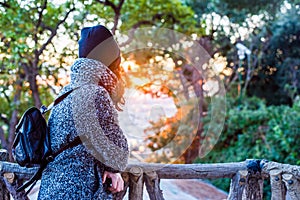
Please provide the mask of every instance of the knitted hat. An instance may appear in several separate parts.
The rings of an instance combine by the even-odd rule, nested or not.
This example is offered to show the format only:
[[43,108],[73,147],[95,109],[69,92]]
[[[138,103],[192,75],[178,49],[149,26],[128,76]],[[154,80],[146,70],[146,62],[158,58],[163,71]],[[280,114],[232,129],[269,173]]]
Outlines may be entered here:
[[105,65],[108,66],[120,56],[120,51],[119,47],[112,34],[107,28],[101,25],[97,25],[99,26],[87,27],[83,28],[81,31],[81,38],[78,42],[79,46],[79,57],[82,58],[88,58],[100,61],[101,62]]

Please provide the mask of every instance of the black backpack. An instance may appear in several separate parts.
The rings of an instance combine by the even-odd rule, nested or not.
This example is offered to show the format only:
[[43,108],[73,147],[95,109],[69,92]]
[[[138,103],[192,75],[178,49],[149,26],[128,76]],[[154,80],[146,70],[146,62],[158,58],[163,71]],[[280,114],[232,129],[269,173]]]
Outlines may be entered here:
[[48,108],[43,106],[39,109],[35,107],[32,107],[25,111],[16,127],[15,138],[12,148],[12,152],[14,159],[20,166],[25,167],[40,167],[31,179],[23,185],[17,189],[17,193],[18,192],[22,191],[30,185],[32,185],[30,189],[25,193],[28,194],[35,184],[41,177],[43,171],[49,162],[53,160],[55,156],[62,152],[64,150],[75,146],[81,143],[80,137],[76,137],[75,141],[64,146],[64,147],[54,154],[52,153],[49,133],[47,123],[43,115],[50,110],[59,103],[70,94],[74,90],[70,90],[56,99]]
[[45,112],[35,107],[31,107],[24,113],[16,128],[15,134],[16,134],[12,149],[12,153],[15,161],[22,167],[33,167],[37,165],[40,165],[46,162],[47,158],[52,154],[51,149],[50,138],[48,130],[47,123],[43,115]]

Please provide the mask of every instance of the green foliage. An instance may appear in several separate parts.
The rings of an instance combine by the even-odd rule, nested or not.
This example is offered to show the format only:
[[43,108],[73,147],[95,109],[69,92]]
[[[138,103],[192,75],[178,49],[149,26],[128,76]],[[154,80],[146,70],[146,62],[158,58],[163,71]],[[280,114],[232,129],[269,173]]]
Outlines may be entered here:
[[[205,27],[206,36],[212,45],[213,51],[227,57],[228,67],[233,71],[232,76],[225,76],[225,82],[233,80],[238,73],[241,77],[242,88],[246,84],[246,93],[250,96],[255,96],[265,99],[268,105],[292,104],[295,98],[299,93],[299,55],[299,1],[291,0],[269,0],[265,1],[259,0],[252,1],[216,0],[199,1],[195,0],[184,0],[185,4],[191,6],[197,15],[198,23],[198,27]],[[244,43],[251,51],[250,64],[243,60],[239,69],[239,74],[237,71],[238,61],[236,48],[234,44],[238,41]],[[238,31],[239,28],[243,28],[247,32],[248,36]],[[228,91],[235,87],[235,83],[229,83]],[[205,43],[201,43],[205,48]],[[208,19],[212,19],[211,23]]]
[[[290,107],[285,105],[277,106],[266,106],[265,102],[257,98],[245,98],[241,104],[239,104],[233,99],[228,98],[228,108],[223,131],[218,142],[210,153],[202,159],[198,159],[196,162],[206,163],[235,162],[243,161],[247,159],[265,159],[278,162],[299,165],[300,156],[297,141],[300,135],[300,114],[299,110],[300,100],[295,101],[294,107]],[[204,120],[205,125],[203,129],[207,130],[207,123],[209,119]]]
[[192,33],[197,31],[195,28],[196,21],[193,10],[189,7],[184,5],[178,0],[144,0],[129,0],[125,1],[124,8],[122,11],[122,16],[121,18],[123,22],[121,26],[121,30],[126,31],[132,28],[139,23],[142,25],[150,26],[156,24],[154,26],[174,29],[174,30],[186,33]]
[[[74,52],[70,53],[70,49],[74,50],[73,46],[68,46],[64,44],[57,42],[59,36],[63,36],[68,39],[68,35],[73,36],[73,32],[79,31],[70,28],[79,26],[72,26],[72,22],[65,20],[70,16],[69,14],[75,10],[74,5],[71,1],[64,3],[58,5],[48,1],[41,1],[35,0],[23,2],[25,1],[8,0],[0,3],[0,9],[0,103],[0,112],[1,118],[0,122],[1,140],[1,146],[9,149],[13,140],[15,126],[22,112],[26,110],[29,106],[44,104],[48,105],[53,99],[53,91],[59,88],[62,82],[58,76],[59,71],[63,70],[66,61],[64,57],[68,54],[69,58],[74,56]],[[64,48],[65,53],[62,53],[60,48]]]
[[296,142],[296,138],[298,138],[300,133],[300,125],[299,127],[300,114],[298,111],[299,102],[292,107],[281,105],[283,106],[266,106],[264,102],[257,98],[247,98],[239,105],[228,105],[229,108],[227,112],[224,129],[220,138],[214,149],[204,160],[208,162],[221,162],[242,161],[248,158],[263,158],[274,161],[293,164],[299,164],[300,157]]
[[[193,10],[189,7],[184,5],[178,0],[134,0],[126,0],[122,6],[118,14],[120,19],[120,24],[117,28],[123,33],[127,32],[129,30],[147,26],[147,27],[151,26],[169,28],[182,32],[187,33],[193,33],[199,31],[195,27],[196,21]],[[116,14],[112,8],[103,4],[93,2],[90,4],[86,4],[87,10],[88,8],[90,14],[92,14],[89,21],[93,23],[97,22],[103,24],[107,25],[109,27],[116,23],[115,18]],[[115,1],[113,4],[118,5],[119,1]]]
[[299,72],[300,60],[299,56],[300,54],[300,11],[299,7],[290,9],[288,13],[282,15],[273,23],[270,26],[266,26],[264,30],[259,35],[259,39],[265,42],[254,44],[254,52],[262,48],[261,56],[259,54],[259,62],[252,80],[249,85],[248,94],[257,96],[266,99],[268,104],[292,104],[295,98],[300,92],[300,84],[298,80],[300,79],[300,70]]
[[[1,9],[0,15],[1,21],[0,35],[1,39],[0,45],[1,55],[1,66],[0,71],[1,81],[1,85],[3,92],[13,94],[12,88],[15,92],[17,87],[16,81],[18,80],[22,82],[22,92],[28,93],[26,99],[21,98],[21,101],[28,102],[28,98],[30,98],[29,77],[34,76],[44,76],[44,79],[54,79],[54,84],[58,84],[56,77],[61,66],[55,66],[54,62],[64,61],[60,58],[66,54],[60,55],[57,50],[58,46],[63,47],[52,40],[52,36],[61,35],[61,30],[58,30],[60,24],[66,13],[71,9],[72,5],[69,3],[59,5],[55,5],[49,2],[44,9],[44,1],[31,1],[27,3],[11,0],[6,3]],[[41,93],[48,92],[50,91],[48,85],[41,84],[39,88]],[[12,95],[8,98],[2,100],[4,101],[9,100],[9,102],[13,102],[14,95]],[[53,98],[48,95],[47,103]],[[73,31],[69,30],[63,33],[66,34]],[[7,113],[9,113],[11,109],[7,109]],[[60,64],[62,65],[65,63],[61,62]],[[44,11],[40,13],[42,9]]]
[[280,9],[284,2],[289,3],[297,3],[293,0],[255,0],[251,1],[247,0],[242,0],[238,1],[234,0],[207,0],[203,1],[195,0],[185,0],[184,2],[188,5],[192,7],[199,16],[205,14],[214,12],[222,16],[226,16],[230,18],[231,22],[241,24],[250,16],[264,14],[268,19],[275,18],[280,11]]

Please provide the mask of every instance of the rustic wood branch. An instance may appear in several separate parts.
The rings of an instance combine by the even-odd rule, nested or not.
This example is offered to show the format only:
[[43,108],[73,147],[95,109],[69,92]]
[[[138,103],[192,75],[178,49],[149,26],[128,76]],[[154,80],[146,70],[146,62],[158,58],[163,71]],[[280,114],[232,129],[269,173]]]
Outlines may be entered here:
[[283,181],[281,176],[282,172],[282,170],[278,170],[275,169],[271,170],[270,171],[270,180],[272,196],[271,197],[272,200],[285,200],[286,193],[286,189]]
[[[264,178],[270,177],[272,189],[272,200],[280,200],[285,199],[285,192],[284,183],[286,184],[287,190],[292,200],[300,198],[300,184],[298,180],[299,172],[300,167],[286,164],[256,160],[248,160],[244,162],[230,163],[204,164],[157,164],[153,163],[137,164],[130,164],[122,175],[125,185],[124,191],[115,195],[114,199],[121,200],[125,196],[128,186],[129,188],[129,199],[137,200],[141,200],[143,196],[143,184],[145,180],[146,188],[149,194],[150,199],[163,200],[162,192],[159,187],[159,178],[170,179],[186,179],[203,178],[208,179],[225,178],[232,178],[232,180],[228,200],[249,200],[253,199],[257,200],[262,199],[263,182]],[[20,178],[28,178],[32,176],[37,169],[38,168],[29,168],[21,167],[17,164],[2,161],[0,164],[0,171],[2,175],[7,172],[14,173],[15,177]],[[1,176],[9,189],[12,194],[14,192],[7,180]]]
[[145,172],[144,174],[144,178],[146,187],[150,200],[164,200],[163,194],[162,191],[159,186],[160,182],[160,179],[158,177],[156,172],[154,171],[150,171],[152,172]]
[[[4,178],[1,175],[0,178],[0,199],[7,200],[11,199],[10,198],[9,192],[10,193],[6,186]],[[9,156],[8,151],[4,149],[1,149],[0,154],[0,161],[7,161]]]
[[132,200],[139,200],[143,199],[143,169],[137,166],[130,168],[129,174],[130,173],[129,194],[129,199]]
[[9,192],[12,196],[14,200],[29,200],[29,199],[26,194],[25,191],[17,192],[16,189],[20,186],[22,182],[20,182],[20,181],[16,179],[12,184],[5,178],[1,176],[0,178],[2,182],[4,182]]
[[31,177],[39,169],[36,167],[30,168],[22,167],[16,163],[6,162],[2,162],[4,161],[0,162],[0,171],[1,173],[5,173],[9,172],[14,173],[16,174],[18,178],[27,179]]
[[4,173],[3,176],[10,184],[12,184],[15,178],[15,177],[14,173],[8,172],[9,173]]
[[135,165],[137,164],[130,164],[127,169],[131,169],[133,167],[141,167],[144,172],[151,171],[156,171],[160,179],[194,179],[201,178],[205,179],[226,178],[232,178],[238,171],[243,170],[247,170],[246,162],[237,162],[235,163],[228,163],[206,164],[157,164],[153,163],[141,164]]
[[292,174],[291,174],[286,173],[282,175],[283,180],[285,183],[287,190],[287,191],[289,195],[292,200],[299,200],[300,198],[300,183],[298,179]]
[[[1,170],[0,183],[0,199],[10,200],[10,195],[16,200],[29,200],[27,196],[26,195],[25,191],[17,192],[16,191],[18,187],[23,183],[22,179],[16,179],[16,177],[14,173],[10,172],[5,172],[4,174]],[[6,150],[2,149],[0,152],[0,160],[5,162],[6,161],[9,159],[8,153]]]
[[229,194],[227,199],[230,200],[242,200],[242,198],[244,190],[246,184],[247,174],[248,176],[248,171],[246,170],[242,170],[235,174],[231,181]]
[[[9,158],[9,154],[8,154],[7,150],[1,149],[0,152],[0,163],[0,170],[1,174],[0,179],[0,199],[10,200],[10,195],[16,200],[29,200],[29,199],[26,194],[25,191],[18,192],[16,191],[18,187],[22,184],[24,179],[20,177],[19,176],[17,180],[15,173],[14,174],[12,169],[19,168],[20,166],[12,163],[6,162]],[[9,166],[7,171],[4,166]],[[11,164],[15,165],[13,166],[13,168]],[[8,165],[4,164],[7,163]],[[28,178],[30,177],[25,177]]]
[[298,179],[300,179],[300,166],[297,166],[288,164],[284,164],[276,162],[262,160],[262,174],[269,175],[271,170],[281,170],[283,175],[284,174],[286,173],[288,174],[292,174]]
[[243,192],[243,199],[256,200],[262,200],[263,198],[263,181],[264,177],[261,172],[261,167],[264,162],[261,162],[261,160],[251,159],[247,159],[246,161],[247,165],[247,169],[248,173],[247,175],[245,188],[244,192],[245,192],[245,198]]
[[[136,174],[135,172],[136,168],[144,172],[156,171],[159,178],[162,179],[192,179],[201,178],[205,179],[226,178],[231,178],[238,172],[242,170],[247,170],[247,164],[244,162],[238,162],[234,163],[227,163],[205,164],[158,164],[154,163],[134,164],[129,164],[126,170],[130,173]],[[38,168],[30,168],[22,167],[15,163],[7,162],[0,162],[0,172],[4,173],[7,172],[12,172],[18,175],[25,175],[30,176],[34,174]]]
[[262,200],[263,198],[263,180],[260,174],[260,173],[253,174],[249,173],[247,179],[247,183],[245,187],[245,191],[246,197],[247,200]]
[[0,199],[3,200],[10,200],[10,194],[9,189],[8,191],[4,183],[2,182],[4,182],[3,177],[0,177],[0,183],[1,181],[0,186]]

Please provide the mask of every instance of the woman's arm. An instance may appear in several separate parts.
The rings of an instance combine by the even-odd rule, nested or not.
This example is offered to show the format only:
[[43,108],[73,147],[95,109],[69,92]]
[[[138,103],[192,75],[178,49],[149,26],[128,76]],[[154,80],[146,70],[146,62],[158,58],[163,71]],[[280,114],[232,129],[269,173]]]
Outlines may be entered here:
[[[103,134],[107,137],[110,142],[117,147],[122,151],[124,151],[128,152],[128,145],[127,140],[122,131],[119,125],[118,118],[118,114],[107,91],[103,88],[99,89],[101,90],[97,90],[97,96],[95,100],[96,109],[96,113],[99,124],[103,130]],[[114,169],[113,166],[105,166],[105,171],[114,172],[118,172],[120,171]],[[103,163],[104,165],[107,163]]]

